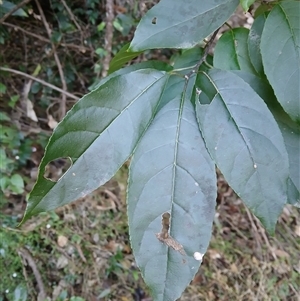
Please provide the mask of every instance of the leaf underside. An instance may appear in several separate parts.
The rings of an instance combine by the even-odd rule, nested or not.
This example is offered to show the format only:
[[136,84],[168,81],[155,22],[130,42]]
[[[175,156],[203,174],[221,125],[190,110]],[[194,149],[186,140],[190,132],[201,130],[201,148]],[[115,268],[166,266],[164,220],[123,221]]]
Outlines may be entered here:
[[[201,261],[197,261],[194,257],[194,252],[205,253],[210,239],[215,209],[216,191],[216,178],[214,165],[208,154],[197,124],[194,107],[191,102],[192,84],[188,88],[187,93],[182,93],[185,80],[181,79],[175,88],[180,92],[173,98],[166,88],[165,96],[171,96],[169,100],[158,113],[137,147],[133,156],[130,167],[128,193],[128,213],[131,242],[134,254],[138,265],[146,282],[149,286],[155,301],[172,301],[177,299],[194,276],[198,269]],[[161,241],[155,235],[162,231],[162,215],[167,212],[171,214],[169,235],[174,241],[175,245],[183,247],[178,249],[170,247],[167,242]],[[169,88],[173,90],[171,83]]]
[[241,71],[235,71],[234,73],[240,77],[253,88],[254,91],[265,101],[274,117],[278,125],[284,140],[285,146],[288,154],[289,160],[289,171],[290,173],[288,181],[287,191],[288,203],[289,203],[295,206],[300,207],[300,172],[299,168],[300,164],[300,126],[291,120],[291,119],[288,115],[282,108],[277,101],[275,96],[273,90],[267,81],[260,78],[254,75]]
[[[206,73],[200,73],[197,80],[197,84],[204,94],[206,103],[210,100],[210,105],[202,103],[202,92],[200,96],[200,102],[196,102],[199,125],[210,154],[225,177],[229,184],[242,199],[250,209],[262,222],[268,231],[273,233],[278,217],[287,201],[286,197],[288,173],[288,158],[283,139],[277,124],[264,102],[244,81],[232,72],[214,69]],[[209,82],[211,87],[207,88]]]
[[239,0],[226,0],[204,1],[199,4],[199,0],[162,0],[147,12],[140,22],[137,28],[132,42],[130,46],[130,51],[141,51],[146,49],[163,48],[192,48],[213,32],[225,22],[231,15],[239,4]]

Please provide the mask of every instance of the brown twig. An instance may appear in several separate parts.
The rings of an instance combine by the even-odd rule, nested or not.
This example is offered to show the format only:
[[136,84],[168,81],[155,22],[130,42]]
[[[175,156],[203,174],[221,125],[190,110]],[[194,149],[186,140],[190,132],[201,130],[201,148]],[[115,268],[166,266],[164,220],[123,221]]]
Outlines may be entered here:
[[1,24],[10,16],[19,9],[30,2],[32,0],[24,0],[18,4],[14,7],[8,12],[0,19],[0,24]]
[[[61,63],[60,62],[59,58],[56,51],[55,45],[51,42],[53,53],[57,66],[62,84],[62,87],[63,91],[67,91],[67,86],[64,75]],[[43,11],[40,5],[39,0],[35,0],[37,6],[42,20],[45,28],[47,32],[49,39],[51,39],[51,30],[48,24]],[[62,94],[62,100],[60,104],[60,108],[61,112],[60,113],[60,119],[61,119],[65,116],[66,112],[66,94]]]
[[12,73],[23,76],[29,79],[33,80],[42,84],[43,85],[48,87],[65,95],[73,99],[77,100],[80,99],[76,96],[55,86],[45,81],[30,75],[14,69],[4,67],[0,67],[0,70]]
[[253,235],[254,233],[255,242],[256,240],[256,245],[259,250],[260,254],[261,252],[261,245],[260,241],[259,232],[257,227],[252,216],[252,214],[246,206],[247,205],[244,205],[247,215],[251,224],[252,230]]
[[205,46],[203,55],[202,56],[198,63],[195,66],[189,73],[185,75],[185,78],[188,80],[193,74],[197,72],[197,71],[201,65],[201,64],[205,62],[208,54],[218,33],[220,29],[219,27],[212,35],[211,37]]
[[19,248],[18,251],[19,255],[25,260],[26,260],[28,264],[31,268],[35,277],[39,291],[39,300],[44,300],[48,297],[47,296],[45,292],[45,289],[40,272],[39,271],[32,256],[28,250],[24,248]]
[[76,20],[76,18],[69,7],[68,6],[64,0],[61,0],[61,1],[69,15],[71,19],[74,23],[78,30],[81,31],[81,27],[80,26]]
[[[3,22],[3,25],[13,28],[16,30],[18,30],[26,34],[42,41],[50,44],[51,42],[50,40],[42,36],[26,30],[21,27],[14,24],[6,23],[8,22]],[[60,46],[68,48],[72,48],[81,51],[79,52],[93,51],[92,49],[80,45],[61,43],[59,43]]]
[[111,58],[112,45],[113,33],[113,23],[114,19],[113,0],[106,0],[106,23],[105,42],[105,49],[107,53],[103,61],[102,74],[101,72],[102,77],[106,77],[108,71]]

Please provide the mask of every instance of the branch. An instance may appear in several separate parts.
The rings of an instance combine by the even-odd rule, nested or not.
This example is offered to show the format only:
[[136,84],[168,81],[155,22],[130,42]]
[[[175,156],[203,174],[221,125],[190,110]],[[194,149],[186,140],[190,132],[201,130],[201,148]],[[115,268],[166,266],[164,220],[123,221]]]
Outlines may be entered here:
[[42,84],[43,85],[48,87],[65,95],[69,97],[70,98],[77,100],[79,99],[78,97],[72,94],[57,87],[45,81],[30,75],[14,69],[4,67],[0,67],[0,70],[23,76],[24,77],[33,80]]
[[[8,22],[3,22],[3,25],[13,28],[16,30],[18,30],[28,35],[38,39],[44,42],[51,44],[51,41],[48,39],[44,37],[39,35],[32,32],[30,32],[14,24],[6,23]],[[83,53],[87,51],[92,51],[92,49],[80,45],[61,43],[59,43],[60,46],[70,48],[76,49]]]
[[1,24],[10,16],[19,9],[23,6],[29,3],[32,0],[24,0],[18,4],[14,7],[13,8],[13,9],[5,14],[0,20],[0,24]]
[[18,252],[21,257],[26,260],[28,264],[31,268],[35,277],[39,291],[39,299],[44,300],[48,297],[47,296],[45,292],[45,288],[43,283],[41,275],[36,265],[32,256],[28,250],[24,248],[20,248],[19,250],[18,248]]
[[113,25],[114,15],[113,4],[113,0],[106,0],[106,23],[105,42],[105,49],[107,53],[103,61],[102,76],[102,77],[106,77],[108,69],[109,69],[109,65],[111,58],[112,45],[113,33]]
[[[55,45],[51,42],[52,50],[53,48],[53,53],[57,66],[62,84],[62,87],[64,91],[67,91],[67,86],[64,75],[63,71],[62,66],[61,64],[55,48]],[[35,0],[37,6],[42,19],[43,23],[48,35],[49,39],[51,40],[51,30],[48,24],[43,11],[40,5],[39,0]],[[60,119],[61,119],[65,116],[66,112],[66,95],[64,94],[62,94],[62,101],[60,104],[60,111],[61,109],[60,115]]]
[[199,68],[204,61],[205,63],[208,54],[211,49],[213,43],[220,29],[219,27],[213,34],[205,46],[203,55],[199,61],[195,66],[189,73],[185,75],[185,78],[188,79],[190,78],[192,74],[196,73]]

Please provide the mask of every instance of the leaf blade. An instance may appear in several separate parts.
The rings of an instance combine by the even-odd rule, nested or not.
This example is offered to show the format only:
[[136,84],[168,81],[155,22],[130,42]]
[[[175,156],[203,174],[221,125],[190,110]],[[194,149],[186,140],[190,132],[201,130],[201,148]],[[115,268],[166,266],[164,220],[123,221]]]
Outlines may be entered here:
[[123,67],[126,63],[137,57],[138,55],[142,53],[143,52],[129,52],[127,51],[129,47],[130,44],[128,43],[121,48],[121,49],[114,57],[111,61],[109,67],[108,74],[110,74],[118,70]]
[[247,43],[249,32],[249,30],[245,28],[235,28],[224,33],[218,41],[215,48],[213,62],[214,67],[224,70],[242,70],[250,73],[257,74],[251,62],[249,55]]
[[[163,72],[152,70],[140,70],[128,74],[115,77],[97,89],[88,94],[79,101],[56,128],[47,146],[44,158],[41,163],[37,182],[30,195],[23,222],[31,216],[40,212],[51,210],[75,200],[89,193],[110,179],[130,155],[138,140],[153,118],[163,89],[169,76]],[[43,177],[44,169],[49,162],[60,157],[68,157],[72,160],[73,164],[62,178],[57,182],[51,182]],[[81,180],[86,179],[86,183]]]
[[188,3],[183,0],[162,0],[145,14],[138,26],[130,46],[130,51],[141,51],[146,49],[165,48],[191,48],[212,33],[228,19],[237,7],[239,2],[238,0],[217,0],[213,2],[208,0],[202,1],[200,6],[198,0],[192,0]]
[[266,80],[263,80],[254,75],[240,71],[233,72],[240,77],[253,88],[254,91],[264,100],[274,117],[282,134],[287,152],[289,160],[289,176],[287,190],[288,203],[293,205],[300,208],[300,174],[299,170],[300,162],[300,126],[291,120],[289,116],[282,108],[277,101],[272,88]]
[[284,109],[295,122],[300,123],[300,92],[299,88],[300,76],[300,46],[299,19],[300,3],[297,1],[285,1],[278,4],[272,9],[267,18],[261,38],[261,51],[264,68],[267,77],[274,90],[276,97]]
[[[210,239],[216,196],[216,177],[213,163],[208,154],[197,125],[194,108],[190,100],[191,94],[191,88],[188,97],[178,95],[168,101],[160,110],[135,151],[130,168],[128,192],[128,213],[131,242],[137,263],[141,270],[145,281],[152,291],[154,299],[158,301],[169,301],[177,299],[194,276],[200,264],[194,257],[194,252],[205,253]],[[184,249],[184,253],[169,247],[154,235],[162,229],[161,218],[165,212],[171,213],[170,236]],[[177,83],[177,89],[182,91],[185,82],[183,78],[181,83]],[[157,273],[158,268],[161,272]]]
[[204,92],[206,88],[201,83],[201,77],[209,78],[215,89],[215,94],[207,95],[211,102],[210,104],[202,104],[198,101],[196,110],[200,128],[210,154],[230,185],[243,200],[250,209],[262,222],[269,232],[273,232],[279,215],[287,200],[288,158],[282,136],[273,117],[260,97],[241,79],[231,72],[214,69],[198,78],[197,83]]

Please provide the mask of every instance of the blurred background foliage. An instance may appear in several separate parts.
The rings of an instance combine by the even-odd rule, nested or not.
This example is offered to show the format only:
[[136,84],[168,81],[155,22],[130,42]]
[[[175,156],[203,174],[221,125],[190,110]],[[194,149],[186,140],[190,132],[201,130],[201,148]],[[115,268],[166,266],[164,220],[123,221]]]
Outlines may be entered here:
[[[121,300],[150,301],[149,293],[145,287],[131,253],[127,225],[125,200],[127,176],[127,163],[118,173],[116,177],[87,197],[50,213],[42,214],[30,220],[20,230],[16,227],[26,207],[26,198],[34,184],[45,146],[54,128],[76,101],[91,90],[108,71],[110,59],[131,40],[136,26],[144,13],[155,4],[157,0],[9,0],[0,0],[0,227],[0,301],[37,300],[69,301]],[[300,223],[298,210],[287,207],[280,219],[275,238],[269,237],[257,221],[228,186],[220,174],[218,184],[218,212],[216,216],[213,236],[208,253],[200,270],[192,283],[180,300],[300,300],[299,256],[300,248]],[[150,59],[168,61],[179,51],[163,50],[145,51],[131,62],[138,62]],[[67,160],[57,160],[48,165],[44,176],[58,179],[67,169]],[[250,26],[252,16],[238,11],[229,23],[233,26]],[[14,10],[17,4],[20,9]]]

